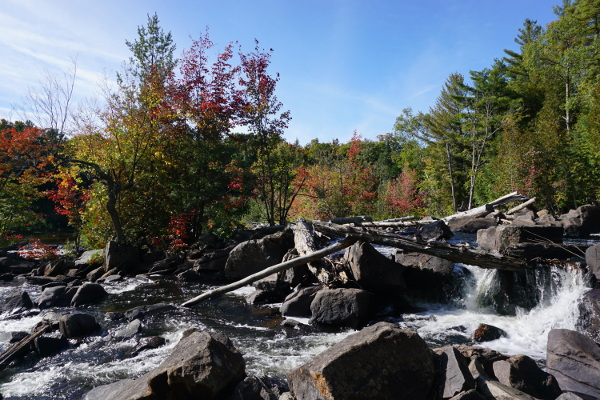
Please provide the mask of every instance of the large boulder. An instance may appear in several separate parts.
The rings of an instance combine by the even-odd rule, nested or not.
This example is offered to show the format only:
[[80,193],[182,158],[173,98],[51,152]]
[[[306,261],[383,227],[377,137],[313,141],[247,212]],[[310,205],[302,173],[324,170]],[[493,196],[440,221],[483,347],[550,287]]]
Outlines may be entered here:
[[537,287],[547,285],[552,280],[546,275],[551,274],[550,268],[539,272],[531,270],[520,272],[501,270],[495,270],[491,284],[479,301],[482,306],[491,308],[501,315],[515,315],[517,308],[529,310],[535,307],[540,302],[540,292]]
[[241,279],[281,262],[284,256],[293,245],[293,236],[290,228],[278,233],[266,236],[261,239],[254,239],[243,242],[233,248],[227,260],[224,271],[225,278],[234,279]]
[[61,259],[51,261],[45,266],[44,270],[43,275],[50,276],[67,275],[68,271],[75,268],[75,264],[73,261],[63,258],[59,258]]
[[63,315],[59,318],[59,328],[61,333],[68,338],[76,338],[90,335],[96,332],[100,329],[100,325],[96,321],[94,317],[88,314],[82,313],[75,313]]
[[493,365],[494,372],[497,379],[503,384],[517,389],[537,398],[554,400],[563,392],[554,377],[539,368],[534,360],[527,356],[523,355],[515,355],[506,360],[496,361]]
[[539,242],[541,239],[551,243],[561,243],[563,235],[563,228],[555,226],[523,226],[503,225],[488,228],[477,232],[477,240],[478,248],[484,250],[503,254],[511,248],[517,247],[521,243],[528,243]]
[[241,355],[225,335],[218,333],[193,331],[180,341],[169,356],[158,367],[137,379],[128,379],[95,388],[86,395],[85,400],[119,400],[126,399],[131,400],[154,399],[205,399],[209,400],[228,398],[236,385],[245,378],[245,364]]
[[344,260],[350,268],[355,279],[361,287],[374,293],[393,294],[397,294],[402,292],[407,287],[403,277],[403,266],[381,254],[370,243],[359,241],[347,249],[344,256]]
[[108,295],[105,289],[100,284],[87,282],[80,286],[75,293],[71,301],[71,306],[75,307],[88,304],[93,304],[98,303],[105,299]]
[[562,390],[579,394],[583,397],[600,398],[600,347],[590,338],[578,332],[565,329],[554,329],[549,332],[547,347],[547,371],[556,378]]
[[24,291],[19,294],[6,298],[4,302],[0,306],[0,313],[6,313],[10,315],[14,315],[30,309],[33,307],[33,303],[30,297],[27,292]]
[[94,250],[89,250],[84,252],[76,259],[74,263],[75,267],[81,269],[85,269],[91,266],[99,266],[103,263],[104,259],[104,249],[96,249]]
[[107,245],[104,251],[105,258],[104,263],[104,268],[105,272],[116,270],[125,273],[133,273],[139,268],[142,263],[142,251],[137,247],[132,245],[120,243],[115,241],[110,241]]
[[572,210],[568,213],[560,217],[563,227],[565,236],[577,238],[580,237],[586,237],[590,234],[600,232],[600,206],[592,205],[584,205],[574,210]]
[[369,399],[426,400],[435,398],[435,370],[432,353],[423,339],[415,332],[401,329],[392,323],[380,322],[351,335],[322,353],[314,357],[306,363],[289,374],[290,387],[297,400],[312,399]]
[[462,284],[453,278],[454,262],[438,257],[421,253],[409,252],[398,250],[395,256],[395,261],[405,267],[403,276],[406,283],[406,293],[409,297],[427,301],[438,302],[447,301],[455,290],[455,286]]
[[364,326],[368,321],[372,313],[374,300],[371,293],[361,289],[343,288],[325,289],[318,292],[311,304],[311,317],[310,322],[314,324],[321,325],[341,327],[348,327],[356,329]]
[[598,244],[589,247],[586,251],[585,256],[587,267],[589,271],[595,278],[597,282],[600,282],[600,244]]
[[69,287],[62,285],[58,286],[49,287],[45,288],[40,295],[35,301],[35,303],[40,309],[44,309],[54,307],[65,307],[69,306],[74,295],[77,289],[72,287]]
[[426,241],[433,241],[450,239],[453,235],[452,231],[448,226],[443,220],[437,220],[422,227],[419,232],[420,239]]
[[438,356],[439,369],[439,394],[440,398],[445,399],[451,398],[461,393],[475,388],[475,382],[468,368],[468,363],[465,357],[454,347],[446,347],[437,352]]
[[582,331],[589,335],[595,342],[600,342],[600,289],[592,289],[583,294],[582,298],[579,304],[579,317],[577,323],[577,330]]
[[496,340],[507,336],[507,333],[503,330],[495,326],[482,323],[476,328],[471,337],[474,342],[484,342]]
[[465,216],[451,219],[448,223],[448,226],[452,232],[475,233],[481,229],[486,229],[493,226],[496,226],[497,224],[496,220],[492,217],[475,217]]
[[531,396],[526,393],[493,379],[488,376],[480,363],[476,360],[472,360],[469,365],[469,369],[477,385],[477,390],[489,399],[508,400],[538,400],[532,396]]
[[321,286],[308,286],[310,287],[301,288],[289,294],[285,299],[280,308],[280,311],[283,316],[311,316],[311,310],[310,306],[316,295],[323,287]]

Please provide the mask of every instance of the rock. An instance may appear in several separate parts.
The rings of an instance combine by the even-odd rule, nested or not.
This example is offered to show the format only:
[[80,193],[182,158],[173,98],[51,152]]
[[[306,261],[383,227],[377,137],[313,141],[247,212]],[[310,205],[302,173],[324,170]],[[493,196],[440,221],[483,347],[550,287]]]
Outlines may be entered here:
[[59,328],[61,333],[68,338],[77,338],[90,335],[98,331],[100,327],[93,316],[83,313],[75,313],[61,316],[59,319]]
[[425,301],[440,302],[447,301],[451,295],[455,293],[455,287],[457,284],[452,274],[454,269],[454,262],[433,256],[420,253],[405,252],[398,250],[395,257],[396,262],[404,266],[404,279],[406,283],[406,295],[411,298]]
[[574,238],[586,237],[590,234],[600,232],[600,206],[590,205],[584,205],[574,210],[572,210],[568,213],[560,217],[564,231],[564,236]]
[[539,368],[534,360],[527,356],[523,355],[517,355],[509,358],[507,360],[497,361],[493,364],[494,373],[497,379],[503,384],[514,388],[524,392],[534,397],[542,399],[554,399],[559,396],[562,392],[555,378]]
[[9,342],[11,343],[15,343],[20,341],[30,335],[28,333],[24,331],[19,331],[17,332],[11,332],[11,338]]
[[532,242],[538,242],[542,239],[552,243],[562,243],[563,231],[561,227],[551,226],[523,226],[503,225],[501,226],[493,227],[483,230],[477,231],[477,240],[478,248],[488,251],[497,252],[503,254],[512,247],[516,247],[519,243]]
[[178,266],[184,263],[185,259],[181,256],[177,254],[170,254],[165,258],[161,260],[154,262],[149,272],[152,273],[170,273],[176,270]]
[[100,284],[88,282],[79,287],[75,293],[71,301],[71,306],[76,307],[87,304],[93,304],[98,303],[105,299],[109,295],[106,291]]
[[132,309],[125,312],[125,316],[128,321],[132,321],[136,319],[142,319],[162,314],[166,312],[173,311],[177,309],[174,305],[165,303],[159,303],[154,305],[142,306],[136,307]]
[[93,282],[97,281],[106,271],[105,271],[103,266],[101,266],[87,273],[86,278],[88,281]]
[[219,333],[193,331],[181,340],[166,359],[155,369],[135,380],[129,379],[98,387],[90,391],[86,396],[85,400],[119,400],[126,399],[130,400],[153,399],[204,399],[208,400],[228,398],[233,389],[245,376],[245,367],[243,358],[227,337]]
[[107,245],[104,251],[105,256],[104,265],[104,270],[107,272],[114,269],[126,273],[131,273],[136,271],[142,263],[142,253],[140,249],[131,245],[119,243],[115,241],[110,241]]
[[292,392],[296,399],[368,399],[372,400],[383,399],[411,400],[420,399],[424,400],[433,398],[435,389],[435,368],[432,359],[432,354],[424,340],[415,332],[404,330],[391,323],[380,322],[349,336],[290,373],[288,378]]
[[236,386],[230,399],[231,400],[279,400],[279,387],[270,385],[269,377],[259,378],[254,376],[246,377],[246,378]]
[[0,305],[0,312],[5,313],[12,315],[18,314],[30,309],[33,307],[33,303],[30,297],[27,292],[24,291],[20,294],[16,295],[6,298],[3,304]]
[[34,340],[33,346],[36,353],[41,357],[51,357],[55,355],[68,348],[69,344],[68,340],[64,337],[59,338],[46,336],[40,336]]
[[68,270],[73,269],[75,266],[74,262],[70,260],[63,258],[59,258],[61,259],[51,261],[45,266],[43,275],[48,276],[66,275]]
[[537,271],[529,270],[521,272],[498,270],[493,271],[492,283],[480,300],[480,305],[484,307],[489,307],[501,315],[515,315],[518,307],[526,310],[530,310],[538,304],[540,299],[540,292],[537,287],[547,285],[552,281],[550,276],[551,274],[550,268],[545,270]]
[[[466,359],[471,361],[476,360],[483,368],[487,376],[494,378],[493,365],[496,361],[508,359],[508,356],[488,348],[478,346],[458,345],[454,346]],[[445,348],[440,349],[434,349],[438,354],[440,350]]]
[[11,273],[7,272],[3,273],[0,273],[0,281],[3,282],[8,282],[12,281],[15,277],[15,275]]
[[597,342],[600,342],[600,289],[592,289],[583,294],[581,301],[579,303],[579,317],[576,325],[578,331],[584,332]]
[[154,349],[164,346],[166,343],[166,339],[162,337],[158,336],[153,336],[151,337],[147,337],[140,339],[136,348],[132,351],[132,355],[136,355],[143,351],[147,350]]
[[440,375],[439,394],[441,398],[446,399],[450,398],[463,392],[475,388],[475,382],[469,371],[468,362],[460,352],[455,347],[447,347],[444,351],[439,354],[438,358]]
[[590,338],[578,332],[565,329],[553,329],[548,333],[547,354],[547,371],[555,377],[563,391],[572,392],[581,396],[585,395],[600,399],[600,347]]
[[248,303],[257,305],[262,304],[281,303],[291,291],[289,286],[279,282],[276,275],[261,279],[253,284],[253,285],[257,290],[247,298]]
[[587,267],[590,273],[595,277],[598,282],[600,282],[600,244],[598,244],[589,247],[586,251],[585,256]]
[[534,212],[530,210],[527,210],[515,216],[512,222],[512,226],[527,227],[531,227],[536,225],[536,219],[537,217]]
[[227,260],[224,271],[225,276],[230,279],[241,279],[281,262],[286,253],[293,245],[293,235],[290,228],[281,232],[267,236],[261,239],[255,239],[243,242],[233,248]]
[[459,394],[454,397],[453,397],[449,400],[486,400],[486,398],[474,389],[473,389],[466,391]]
[[69,306],[74,295],[77,289],[73,288],[68,288],[63,285],[58,286],[50,287],[44,289],[39,297],[35,301],[35,303],[40,309],[44,309],[54,307],[65,307]]
[[480,324],[477,328],[473,333],[471,339],[476,342],[485,342],[495,340],[507,336],[507,333],[503,330],[499,328],[492,325]]
[[481,229],[486,229],[492,226],[496,226],[497,222],[492,218],[461,217],[457,218],[453,218],[448,222],[448,226],[452,232],[475,233]]
[[298,289],[297,291],[293,292],[286,297],[280,309],[281,314],[284,316],[311,316],[311,311],[310,306],[317,292],[324,287],[318,285]]
[[104,261],[104,249],[97,249],[93,250],[89,250],[84,252],[76,259],[74,263],[75,267],[80,269],[84,269],[90,266],[101,266]]
[[350,268],[355,279],[362,288],[375,293],[396,294],[402,291],[407,287],[403,277],[403,266],[391,260],[380,253],[370,244],[366,242],[360,241],[345,250],[344,260]]
[[421,228],[419,233],[421,240],[428,241],[433,241],[440,240],[449,239],[454,235],[450,229],[443,220],[437,220],[433,222],[426,225]]
[[311,323],[325,325],[344,327],[349,327],[355,329],[362,327],[367,323],[371,315],[373,300],[373,295],[365,290],[340,288],[338,289],[327,289],[319,291],[316,295],[310,307],[311,311]]
[[179,280],[183,282],[196,282],[202,280],[202,276],[195,270],[193,269],[189,269],[176,275]]
[[113,337],[123,339],[131,338],[141,331],[141,321],[138,319],[134,319],[128,323],[128,325],[118,330],[113,333]]
[[574,393],[570,392],[565,392],[559,396],[556,400],[598,400],[591,397],[586,396],[582,397]]
[[486,374],[481,365],[477,360],[472,360],[469,365],[469,369],[473,377],[476,381],[478,391],[483,394],[486,398],[504,400],[538,400],[533,397],[523,392],[501,383],[492,379]]

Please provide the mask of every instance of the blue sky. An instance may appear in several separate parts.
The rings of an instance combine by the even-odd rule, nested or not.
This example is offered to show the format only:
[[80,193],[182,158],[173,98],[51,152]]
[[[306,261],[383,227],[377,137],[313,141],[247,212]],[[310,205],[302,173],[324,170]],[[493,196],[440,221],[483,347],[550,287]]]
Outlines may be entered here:
[[274,48],[271,69],[281,74],[277,95],[293,117],[285,137],[290,141],[298,140],[304,144],[315,138],[323,142],[336,138],[344,142],[350,139],[355,129],[365,138],[375,139],[377,135],[391,132],[396,118],[406,106],[424,112],[433,105],[447,76],[455,72],[465,74],[491,66],[495,58],[503,57],[503,49],[517,49],[514,40],[526,17],[544,25],[556,18],[552,10],[557,0],[459,0],[385,1],[323,0],[319,1],[261,0],[220,1],[84,0],[0,0],[0,117],[16,121],[21,114],[17,111],[28,88],[38,85],[46,70],[56,73],[70,69],[72,57],[77,57],[77,84],[74,92],[78,99],[98,96],[98,83],[103,75],[113,78],[129,55],[125,42],[136,38],[137,27],[147,22],[147,15],[156,12],[165,31],[171,31],[179,53],[190,46],[192,37],[197,39],[207,26],[217,50],[237,40],[247,52],[252,50],[255,37],[263,48]]

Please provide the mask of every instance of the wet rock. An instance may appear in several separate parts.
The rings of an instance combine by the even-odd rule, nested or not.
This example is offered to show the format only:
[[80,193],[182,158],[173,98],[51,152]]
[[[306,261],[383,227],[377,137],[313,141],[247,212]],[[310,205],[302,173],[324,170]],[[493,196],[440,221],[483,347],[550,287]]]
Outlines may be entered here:
[[63,285],[58,286],[50,287],[44,289],[39,297],[35,300],[35,304],[41,309],[44,309],[54,307],[65,307],[69,306],[74,295],[77,289],[73,288],[68,288]]
[[147,350],[154,349],[164,346],[166,343],[166,339],[162,337],[158,336],[151,336],[153,337],[148,337],[140,339],[137,346],[132,352],[132,356],[136,355],[143,351]]
[[480,324],[473,333],[471,339],[476,342],[485,342],[495,340],[507,336],[507,333],[503,330],[499,328],[492,325],[484,324]]
[[113,333],[113,337],[121,339],[125,339],[130,338],[134,336],[141,331],[141,322],[139,319],[135,319],[129,322],[128,325],[118,330]]
[[590,273],[595,277],[598,282],[600,282],[600,244],[598,244],[589,247],[586,251],[585,256],[587,267]]
[[93,304],[98,303],[104,300],[109,295],[106,291],[100,284],[96,283],[85,283],[78,288],[73,297],[71,301],[71,306],[76,307],[87,304]]
[[0,273],[0,281],[3,282],[9,282],[13,280],[15,276],[14,274],[7,272],[3,273]]
[[65,337],[59,337],[61,338],[46,336],[40,336],[34,340],[33,346],[36,353],[41,357],[51,357],[59,353],[68,348],[70,344]]
[[181,255],[175,254],[170,254],[165,258],[161,260],[154,262],[152,266],[149,271],[151,273],[170,273],[176,270],[178,266],[184,263],[185,259]]
[[202,277],[197,271],[192,269],[189,269],[185,271],[178,274],[177,273],[177,277],[180,281],[185,282],[194,282],[201,281]]
[[366,242],[360,241],[345,250],[344,260],[350,268],[355,279],[361,287],[373,293],[378,293],[395,294],[400,293],[406,288],[406,284],[403,275],[404,268],[399,264],[381,254],[370,244]]
[[219,333],[193,331],[180,341],[169,356],[155,369],[137,379],[128,379],[111,384],[97,387],[86,395],[85,400],[119,400],[126,399],[133,400],[150,399],[217,399],[228,398],[233,389],[245,376],[245,367],[243,358],[228,338]]
[[9,314],[10,315],[14,315],[19,314],[33,307],[33,303],[30,297],[27,292],[24,291],[19,294],[6,298],[5,302],[0,306],[0,312]]
[[293,234],[289,228],[284,231],[258,239],[249,240],[238,245],[231,251],[227,260],[224,271],[225,276],[230,279],[240,279],[274,265],[280,263],[286,253],[293,245]]
[[529,311],[539,303],[540,292],[537,288],[551,283],[550,269],[536,271],[530,270],[520,272],[497,270],[493,271],[492,282],[485,294],[480,301],[481,306],[491,308],[498,313],[502,315],[515,315],[518,307]]
[[324,287],[317,285],[298,289],[297,291],[293,292],[286,297],[280,309],[282,316],[311,316],[311,311],[310,306],[317,292]]
[[66,338],[76,338],[88,336],[96,332],[100,329],[100,325],[96,321],[94,317],[88,314],[82,313],[75,313],[61,316],[59,319],[59,330]]
[[600,398],[600,353],[600,347],[590,338],[578,332],[565,329],[554,329],[549,332],[547,347],[547,371],[555,377],[563,391],[573,392],[581,396],[585,395],[594,398]]
[[279,282],[276,275],[272,275],[272,276],[264,278],[253,283],[253,285],[257,290],[247,298],[248,303],[256,305],[261,304],[281,303],[291,291],[290,287],[287,285]]
[[404,278],[406,282],[406,293],[408,297],[415,299],[440,302],[445,301],[454,293],[455,280],[452,274],[454,269],[454,262],[440,258],[420,253],[415,253],[399,251],[395,255],[396,262],[404,266]]
[[230,399],[231,400],[278,400],[281,389],[276,385],[272,384],[269,377],[265,377],[261,378],[252,376],[246,378],[236,386]]
[[590,205],[584,205],[564,215],[560,216],[564,231],[564,236],[574,238],[586,237],[590,234],[600,232],[600,206]]
[[527,356],[523,355],[516,355],[502,361],[498,361],[493,364],[494,373],[497,379],[503,384],[517,389],[537,398],[555,400],[562,392],[557,381],[553,376],[540,369],[534,360]]
[[15,343],[20,341],[30,335],[28,333],[24,331],[19,331],[17,332],[11,332],[11,338],[9,342],[11,343]]
[[355,329],[362,327],[369,321],[373,307],[373,295],[365,290],[357,289],[352,289],[341,288],[337,289],[325,289],[318,292],[310,306],[311,312],[311,317],[310,322],[315,324],[342,327],[349,327]]
[[142,306],[136,307],[126,312],[125,316],[128,321],[132,321],[136,319],[142,319],[162,314],[168,312],[173,311],[177,309],[177,307],[171,304],[163,303],[153,304],[155,305]]
[[577,330],[584,332],[597,342],[600,342],[600,289],[592,289],[583,294],[582,298],[579,304],[579,317],[577,323]]
[[437,220],[424,226],[420,230],[419,235],[421,240],[428,241],[446,240],[452,238],[453,234],[451,230],[445,222],[441,220]]
[[466,391],[475,388],[475,382],[469,370],[467,361],[463,355],[454,347],[447,347],[438,353],[438,361],[439,365],[438,370],[440,375],[439,394],[442,399],[447,399]]
[[346,338],[290,373],[288,378],[292,392],[297,399],[395,399],[400,400],[429,399],[434,390],[435,370],[431,352],[424,340],[420,338],[416,332],[401,329],[394,324],[382,322],[366,328]]

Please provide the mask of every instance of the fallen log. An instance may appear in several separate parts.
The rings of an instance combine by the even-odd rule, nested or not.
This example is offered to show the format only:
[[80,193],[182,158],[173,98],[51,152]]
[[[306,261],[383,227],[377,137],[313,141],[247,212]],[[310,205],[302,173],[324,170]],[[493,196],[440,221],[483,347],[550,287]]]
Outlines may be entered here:
[[482,268],[508,270],[521,272],[535,266],[526,261],[515,257],[481,251],[464,246],[456,246],[443,242],[434,241],[430,242],[425,242],[410,238],[399,236],[395,234],[362,227],[356,227],[320,222],[313,222],[314,229],[329,235],[350,237],[376,244],[393,247],[412,252],[416,252],[435,256],[459,263],[478,266]]
[[21,351],[32,343],[36,338],[40,336],[52,327],[49,325],[44,325],[33,333],[28,335],[18,342],[15,343],[6,349],[0,356],[0,371],[7,367],[10,363]]
[[534,197],[526,201],[519,205],[512,208],[505,213],[505,215],[511,215],[516,213],[522,210],[523,209],[528,207],[536,201],[536,197]]
[[278,272],[284,271],[291,268],[305,264],[312,261],[318,260],[328,255],[344,249],[355,243],[359,239],[352,237],[348,237],[325,248],[285,262],[277,264],[240,280],[213,290],[208,291],[194,298],[182,303],[182,306],[189,307],[199,303],[203,301],[217,297],[234,290],[252,283],[258,280]]
[[494,212],[495,207],[506,204],[516,201],[523,201],[528,199],[526,196],[520,195],[516,192],[512,192],[493,201],[479,207],[473,208],[469,210],[461,212],[442,218],[443,221],[447,223],[453,219],[464,217],[469,217],[478,218],[483,217],[493,212]]

